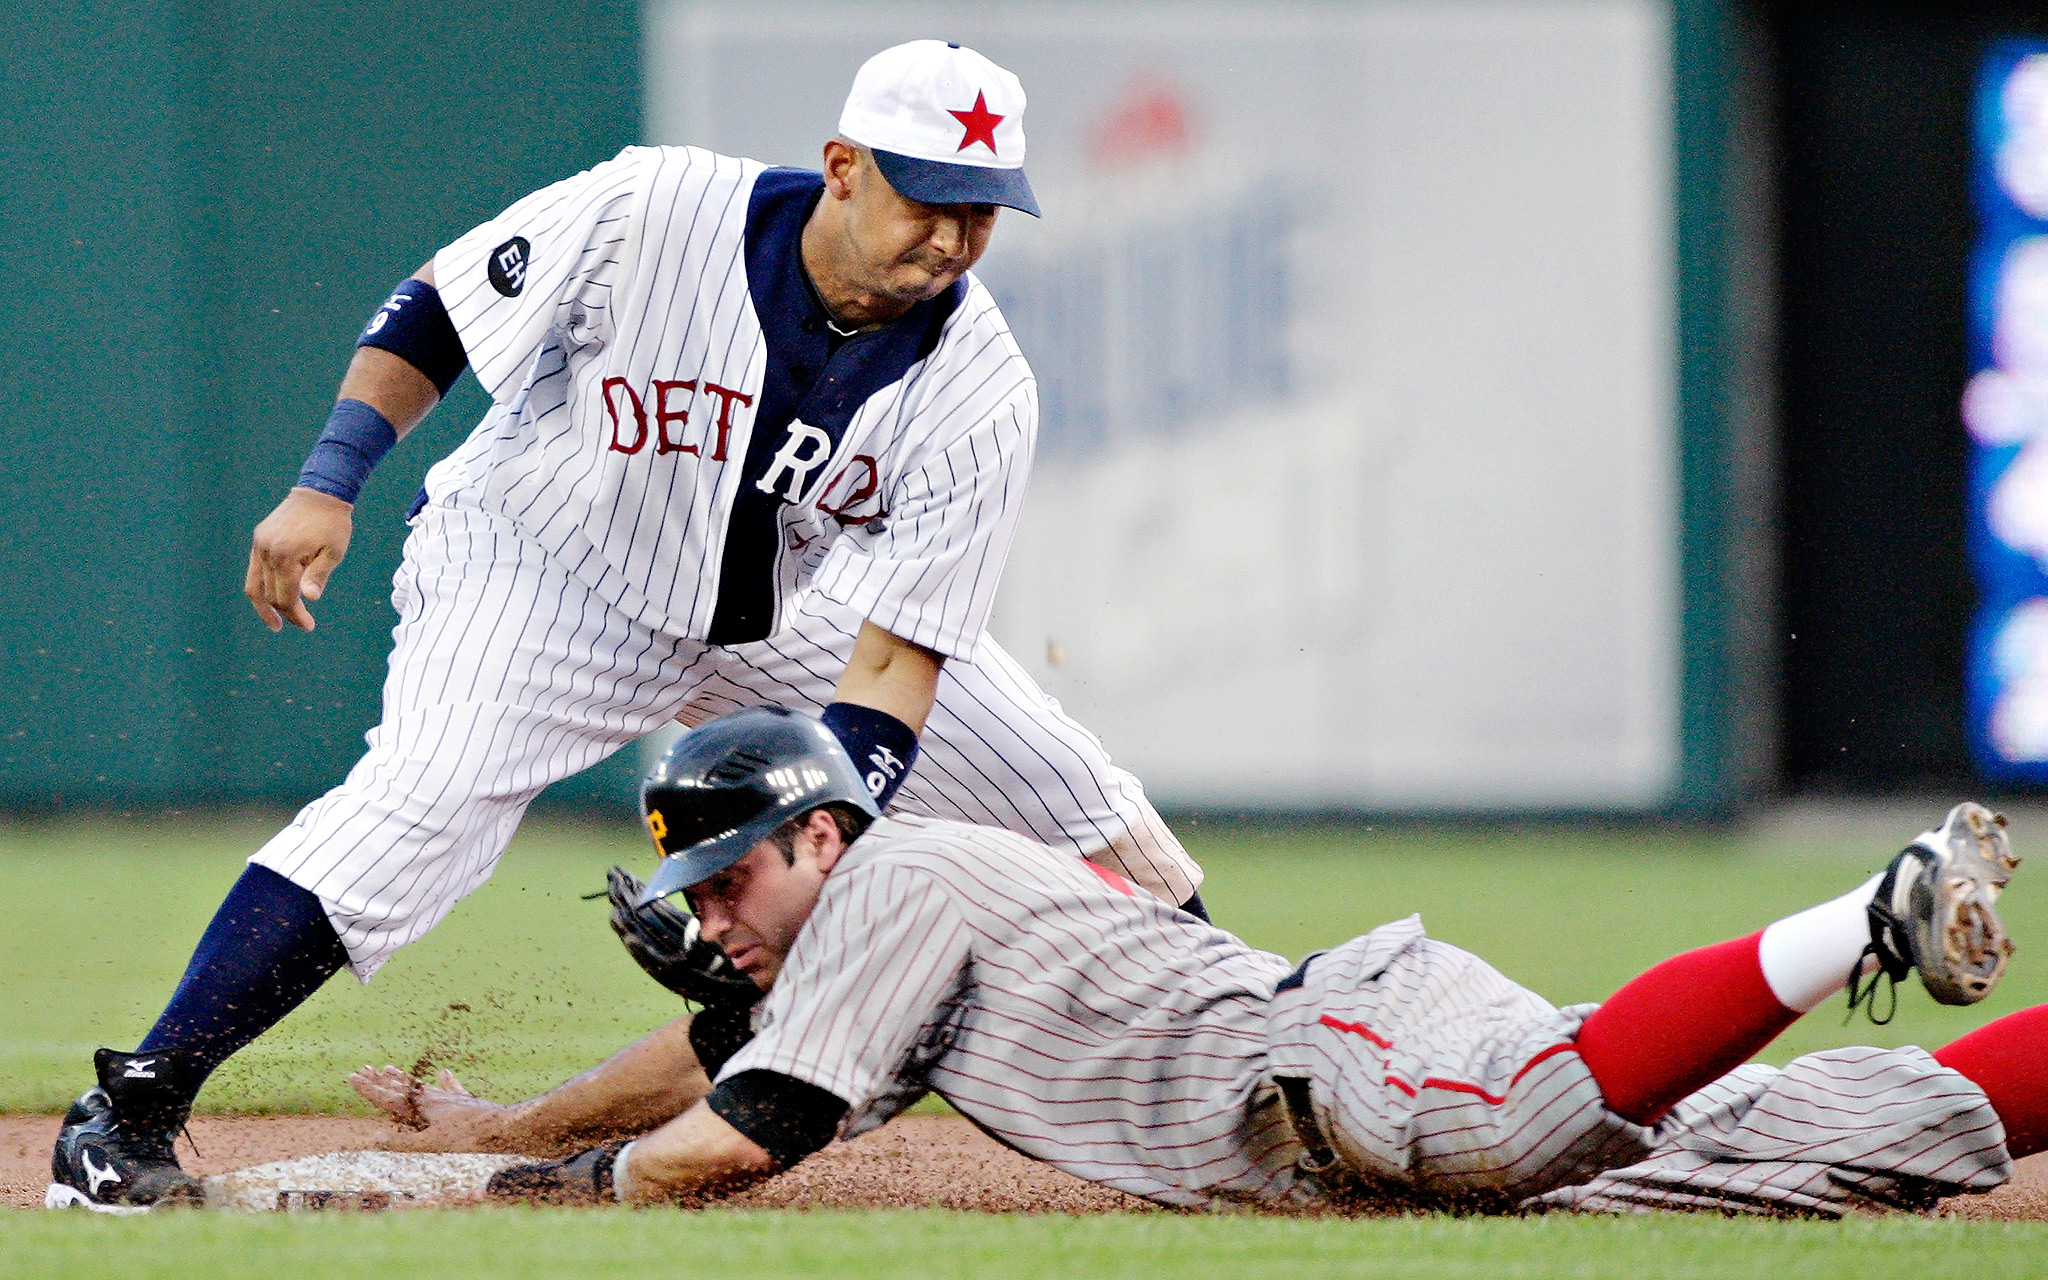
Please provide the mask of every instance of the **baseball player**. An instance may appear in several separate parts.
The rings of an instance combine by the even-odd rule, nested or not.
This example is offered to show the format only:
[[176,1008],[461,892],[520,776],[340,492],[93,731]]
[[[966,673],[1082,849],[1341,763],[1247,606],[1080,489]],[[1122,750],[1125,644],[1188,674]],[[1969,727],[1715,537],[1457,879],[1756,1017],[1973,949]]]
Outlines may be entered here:
[[[2048,1146],[2048,1069],[2037,1053],[2048,1005],[2009,1016],[1939,1051],[1850,1049],[1808,1055],[1781,1071],[1741,1064],[1800,1016],[1849,984],[1854,1008],[1916,968],[1932,996],[1953,1005],[1982,999],[2003,972],[2010,944],[1992,903],[2016,866],[1998,817],[1963,803],[1856,890],[1748,936],[1666,960],[1599,1005],[1558,1010],[1465,952],[1430,939],[1412,916],[1294,965],[1134,889],[1121,876],[1012,833],[916,816],[881,818],[839,742],[812,719],[758,709],[721,718],[679,740],[646,784],[645,807],[663,857],[645,895],[682,891],[733,964],[767,992],[744,1043],[716,1062],[672,1027],[533,1105],[473,1109],[471,1132],[556,1148],[578,1135],[639,1127],[664,1108],[688,1107],[645,1136],[497,1175],[491,1192],[507,1198],[694,1202],[788,1168],[833,1139],[871,1130],[931,1090],[1001,1142],[1083,1178],[1176,1206],[1232,1201],[1303,1203],[1346,1194],[1462,1208],[1677,1206],[1839,1212],[1850,1203],[1917,1203],[2003,1183],[2013,1158]],[[366,1072],[366,1096],[378,1097],[386,1077]]]
[[1198,915],[1200,873],[1128,775],[983,633],[1023,495],[1038,413],[1032,374],[990,296],[971,273],[1003,207],[1038,213],[1025,171],[1024,94],[1016,76],[958,44],[921,40],[881,52],[859,70],[819,172],[773,168],[692,148],[640,147],[529,196],[441,250],[383,304],[363,331],[332,415],[296,486],[256,530],[245,590],[266,625],[302,627],[348,546],[352,504],[373,466],[469,368],[493,395],[491,408],[463,445],[432,468],[415,508],[392,599],[399,615],[379,723],[359,764],[256,854],[205,933],[167,1008],[135,1053],[99,1052],[98,1083],[68,1113],[54,1156],[50,1202],[125,1210],[199,1197],[170,1144],[207,1074],[346,966],[363,980],[487,879],[534,794],[677,718],[690,725],[735,706],[781,704],[818,712],[856,758],[878,805],[1005,826],[1102,863]]

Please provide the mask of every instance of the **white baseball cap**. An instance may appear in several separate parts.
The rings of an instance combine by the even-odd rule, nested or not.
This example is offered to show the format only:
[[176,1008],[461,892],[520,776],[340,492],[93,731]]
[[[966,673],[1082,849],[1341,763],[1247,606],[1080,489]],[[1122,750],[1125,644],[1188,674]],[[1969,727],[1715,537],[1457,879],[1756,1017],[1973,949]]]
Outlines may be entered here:
[[1017,77],[971,49],[938,40],[919,40],[889,48],[869,59],[857,73],[840,119],[839,134],[874,151],[877,166],[894,189],[912,200],[933,204],[994,203],[1038,216],[1039,209],[1023,170],[1025,139],[1022,121],[1027,98]]

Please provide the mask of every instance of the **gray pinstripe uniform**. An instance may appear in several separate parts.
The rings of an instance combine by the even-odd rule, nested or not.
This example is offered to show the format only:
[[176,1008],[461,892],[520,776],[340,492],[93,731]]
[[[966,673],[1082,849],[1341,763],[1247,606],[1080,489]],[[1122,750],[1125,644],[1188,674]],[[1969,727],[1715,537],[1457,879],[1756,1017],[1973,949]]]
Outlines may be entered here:
[[917,766],[895,803],[901,809],[999,824],[1113,865],[1176,903],[1193,894],[1201,876],[1140,789],[983,631],[1017,517],[1037,426],[1032,375],[987,291],[971,276],[891,327],[835,339],[797,260],[801,226],[822,189],[820,177],[684,148],[628,148],[613,160],[527,197],[435,256],[436,284],[493,405],[465,443],[431,470],[391,597],[399,615],[380,722],[346,781],[310,806],[252,858],[320,896],[362,979],[488,878],[532,796],[676,718],[692,724],[738,706],[773,704],[814,711],[828,703],[864,619],[947,657]]
[[825,1089],[849,1104],[842,1137],[873,1129],[929,1089],[1004,1143],[1075,1175],[1169,1204],[1314,1200],[1328,1189],[1297,1168],[1302,1152],[1275,1079],[1306,1079],[1316,1119],[1354,1180],[1397,1197],[1495,1208],[1688,1206],[1809,1210],[1990,1188],[2008,1175],[2002,1132],[1980,1089],[1917,1051],[1856,1050],[1808,1056],[1783,1073],[1749,1066],[1688,1101],[1676,1118],[1650,1130],[1611,1114],[1571,1042],[1590,1005],[1559,1011],[1464,951],[1427,938],[1415,917],[1390,924],[1294,968],[1089,866],[1010,833],[927,819],[884,819],[842,856],[756,1019],[756,1037],[720,1071],[775,1070]]

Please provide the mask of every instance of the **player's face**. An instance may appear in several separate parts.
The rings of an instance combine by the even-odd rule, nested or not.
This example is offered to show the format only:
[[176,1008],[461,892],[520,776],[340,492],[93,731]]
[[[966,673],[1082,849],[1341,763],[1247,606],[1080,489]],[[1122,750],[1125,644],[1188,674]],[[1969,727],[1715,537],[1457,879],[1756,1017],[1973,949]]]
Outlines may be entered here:
[[840,844],[836,827],[827,815],[817,814],[796,840],[790,858],[777,845],[763,840],[725,871],[685,891],[706,938],[720,946],[732,964],[764,991],[772,985],[801,929],[815,907],[824,878],[835,861]]
[[871,162],[863,162],[847,203],[846,229],[859,284],[869,291],[907,305],[934,297],[956,282],[984,254],[997,219],[997,206],[990,204],[933,205],[911,200],[896,192]]

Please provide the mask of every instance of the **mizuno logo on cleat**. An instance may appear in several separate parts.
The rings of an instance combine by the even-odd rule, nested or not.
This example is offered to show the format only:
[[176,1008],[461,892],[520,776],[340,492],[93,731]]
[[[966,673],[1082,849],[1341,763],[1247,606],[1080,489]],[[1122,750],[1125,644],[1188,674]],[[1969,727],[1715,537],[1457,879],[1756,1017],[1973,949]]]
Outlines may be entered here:
[[154,1065],[160,1060],[151,1058],[132,1061],[127,1065],[123,1078],[130,1079],[138,1078],[149,1079],[157,1079],[156,1072],[143,1069]]
[[89,1149],[81,1152],[81,1163],[89,1183],[88,1194],[98,1198],[101,1186],[107,1182],[121,1182],[122,1178],[110,1163],[104,1170],[94,1166]]

